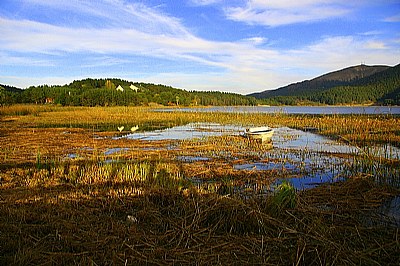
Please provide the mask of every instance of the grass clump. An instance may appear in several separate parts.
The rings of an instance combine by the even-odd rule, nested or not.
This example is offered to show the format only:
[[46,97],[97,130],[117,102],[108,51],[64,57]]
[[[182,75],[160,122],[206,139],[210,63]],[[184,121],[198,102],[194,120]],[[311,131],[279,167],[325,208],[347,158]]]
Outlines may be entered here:
[[278,215],[287,209],[292,209],[296,207],[297,196],[295,187],[285,180],[280,184],[277,186],[270,199],[270,205],[271,211],[274,215]]

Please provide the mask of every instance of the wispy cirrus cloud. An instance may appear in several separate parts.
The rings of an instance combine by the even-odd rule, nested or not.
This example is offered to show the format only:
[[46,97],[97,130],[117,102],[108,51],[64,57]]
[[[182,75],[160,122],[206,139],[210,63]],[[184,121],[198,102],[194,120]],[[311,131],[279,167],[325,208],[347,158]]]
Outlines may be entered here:
[[[52,67],[57,70],[68,66],[68,73],[63,76],[57,72],[50,74],[49,81],[43,83],[55,82],[57,75],[61,81],[68,79],[73,80],[84,76],[81,72],[90,73],[90,77],[103,77],[114,75],[128,79],[134,78],[155,83],[162,83],[188,89],[233,91],[243,93],[273,88],[347,66],[364,62],[371,64],[381,63],[394,64],[400,61],[398,47],[372,34],[353,36],[324,36],[310,44],[306,44],[295,49],[274,47],[265,43],[272,41],[267,36],[255,33],[243,36],[233,41],[217,41],[200,37],[184,26],[180,19],[165,13],[160,8],[121,0],[101,0],[97,1],[79,0],[23,0],[29,8],[53,10],[50,14],[67,14],[64,19],[47,21],[27,16],[22,19],[15,17],[0,17],[0,34],[2,38],[0,45],[0,66],[25,66],[26,62],[31,62],[31,66],[46,66],[46,73]],[[293,23],[309,21],[320,17],[327,18],[337,16],[349,10],[330,1],[321,1],[313,0],[294,2],[284,1],[261,1],[251,0],[242,9],[246,12],[255,12],[258,18],[243,17],[242,22],[273,26],[284,25],[263,18],[270,9],[277,13],[271,19],[282,19],[281,23]],[[140,58],[150,58],[154,59],[148,66],[149,72],[140,73]],[[153,70],[153,63],[158,60],[169,61],[171,65],[163,65],[160,71]],[[297,11],[312,8],[303,15],[289,12],[286,18],[284,14],[291,6]],[[216,1],[198,1],[198,3],[211,4]],[[323,15],[322,7],[332,10]],[[73,18],[76,23],[67,23],[69,16]],[[3,72],[0,78],[13,76]],[[240,9],[229,9],[232,15]],[[35,82],[46,78],[33,77]],[[200,67],[203,71],[188,71]],[[29,79],[21,78],[24,82]]]
[[[158,82],[188,89],[196,89],[234,91],[242,93],[269,88],[273,88],[319,74],[362,62],[373,63],[385,62],[394,64],[400,61],[399,54],[389,49],[391,44],[376,40],[376,36],[360,36],[356,38],[352,36],[344,36],[326,37],[308,46],[292,50],[281,50],[259,46],[265,39],[256,37],[240,40],[236,42],[219,42],[205,40],[190,34],[171,36],[163,36],[141,32],[135,29],[102,29],[70,28],[50,25],[27,20],[21,21],[5,19],[0,19],[0,24],[6,25],[0,29],[0,34],[4,36],[0,46],[0,50],[19,53],[19,58],[14,58],[13,64],[24,64],[23,55],[30,57],[31,53],[38,54],[53,54],[51,63],[61,65],[64,57],[69,54],[90,53],[94,57],[81,67],[97,67],[103,65],[115,65],[133,62],[136,55],[172,60],[180,64],[185,61],[220,69],[215,73],[197,73],[173,72],[169,73],[169,69],[164,69],[163,74],[151,73],[146,76],[148,81]],[[46,61],[31,61],[35,64],[45,64]],[[0,65],[10,59],[5,59]]]
[[316,42],[298,49],[280,50],[263,49],[254,47],[245,51],[239,51],[243,46],[231,51],[231,54],[224,59],[223,64],[231,66],[224,72],[204,74],[172,73],[155,74],[147,77],[148,81],[166,82],[168,84],[181,84],[181,87],[194,89],[235,91],[241,93],[247,93],[251,91],[259,91],[275,88],[301,80],[313,78],[328,72],[364,62],[368,64],[380,64],[384,63],[394,65],[400,63],[400,52],[389,43],[374,41],[366,37],[342,36],[328,36]]
[[315,43],[297,50],[292,50],[288,53],[293,61],[293,65],[303,69],[312,69],[313,65],[316,69],[330,71],[328,70],[339,69],[351,65],[356,65],[365,62],[368,64],[381,64],[381,62],[387,62],[387,64],[396,65],[400,60],[400,52],[398,47],[392,45],[390,41],[377,40],[366,37],[344,36],[328,36]]
[[[208,65],[229,69],[238,67],[230,64],[230,58],[237,57],[245,57],[246,61],[250,60],[249,53],[253,54],[253,43],[259,43],[263,40],[259,38],[254,39],[250,42],[215,42],[202,39],[190,34],[167,36],[147,33],[134,29],[119,28],[107,29],[75,28],[61,27],[33,21],[25,20],[20,21],[0,18],[0,23],[6,27],[0,28],[0,34],[4,37],[0,45],[0,49],[22,53],[80,53],[85,52],[97,54],[138,55],[154,57],[169,58],[176,60],[182,59],[197,62]],[[257,51],[257,58],[271,54],[271,51],[263,50]]]
[[301,0],[297,1],[283,0],[273,0],[269,1],[255,0],[248,0],[244,6],[236,7],[229,7],[225,9],[226,17],[232,20],[244,22],[250,24],[254,24],[275,27],[273,26],[278,26],[315,21],[338,17],[348,14],[351,11],[348,7],[344,6],[342,1],[324,0]]
[[136,29],[148,33],[168,35],[184,35],[188,34],[186,29],[177,18],[165,14],[159,9],[150,7],[140,2],[132,2],[121,0],[99,0],[95,1],[89,0],[71,0],[67,1],[63,0],[22,0],[27,7],[48,10],[53,10],[59,14],[55,21],[62,26],[68,25],[69,26],[73,25],[77,27],[114,29],[112,28],[125,28]]
[[384,19],[385,22],[400,22],[400,14],[396,14],[398,15],[391,16]]
[[52,60],[47,58],[43,58],[39,56],[31,55],[27,57],[26,55],[16,55],[13,53],[9,53],[1,52],[0,50],[0,65],[7,66],[20,66],[22,65],[32,67],[52,67],[56,65],[56,62]]
[[214,4],[219,3],[223,0],[190,0],[190,1],[192,4],[201,6]]

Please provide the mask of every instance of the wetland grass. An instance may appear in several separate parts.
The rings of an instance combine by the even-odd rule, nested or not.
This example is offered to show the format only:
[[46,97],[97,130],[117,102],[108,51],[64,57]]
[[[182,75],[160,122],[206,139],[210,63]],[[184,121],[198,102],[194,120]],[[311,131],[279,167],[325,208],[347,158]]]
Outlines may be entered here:
[[[121,265],[174,265],[178,264],[207,265],[252,265],[256,264],[269,265],[400,265],[399,227],[381,224],[378,211],[384,202],[400,194],[399,188],[384,182],[374,182],[373,178],[380,170],[383,179],[388,173],[380,169],[385,164],[399,170],[398,159],[375,161],[377,156],[342,156],[353,169],[347,180],[318,186],[312,189],[296,191],[289,185],[282,185],[276,193],[242,197],[243,190],[236,191],[236,187],[247,187],[252,191],[263,190],[279,178],[292,175],[291,169],[276,168],[263,171],[234,169],[233,165],[259,162],[284,164],[294,159],[285,150],[270,156],[269,148],[236,136],[224,136],[193,140],[153,142],[111,138],[117,134],[117,126],[131,127],[135,125],[172,126],[195,122],[210,122],[223,124],[287,126],[297,128],[314,127],[322,134],[338,138],[343,137],[363,148],[378,142],[398,146],[399,117],[351,116],[307,116],[248,114],[161,113],[145,108],[128,107],[92,108],[50,107],[34,107],[19,113],[9,107],[1,109],[0,144],[0,261],[2,265],[74,264]],[[302,162],[319,160],[316,155],[306,150],[294,155],[300,163],[293,167],[300,170]],[[214,182],[197,184],[190,181],[195,178],[203,182],[209,180]],[[229,193],[219,193],[223,184]],[[179,158],[198,158],[207,160],[183,160]],[[114,130],[102,131],[109,126]],[[118,152],[107,153],[111,148]]]
[[270,204],[272,212],[276,215],[278,215],[283,212],[287,209],[292,209],[296,207],[296,189],[289,182],[285,181],[282,182],[282,183],[278,185],[273,194],[270,198]]
[[[16,122],[35,127],[68,127],[77,127],[114,130],[119,126],[130,128],[137,125],[146,125],[151,129],[151,125],[168,127],[198,122],[241,125],[246,126],[252,126],[269,125],[273,127],[284,126],[300,129],[313,128],[321,134],[338,138],[342,137],[360,144],[375,143],[389,143],[395,146],[400,146],[400,117],[391,115],[299,115],[251,113],[232,113],[174,112],[154,112],[151,108],[143,107],[68,107],[26,105],[19,105],[17,106],[1,107],[0,114],[5,118],[14,118]],[[20,110],[25,110],[22,115]]]
[[[0,260],[1,264],[41,264],[50,261],[63,264],[197,264],[265,264],[284,265],[296,263],[301,264],[376,264],[395,265],[399,263],[398,229],[378,226],[363,225],[363,219],[383,201],[399,192],[387,187],[381,187],[364,179],[334,184],[296,195],[297,204],[275,210],[268,199],[251,199],[245,200],[213,193],[199,194],[191,187],[187,192],[161,182],[156,188],[152,179],[135,180],[142,185],[136,186],[122,182],[100,183],[80,179],[73,187],[61,180],[56,183],[53,176],[39,186],[15,185],[2,192],[2,203],[0,207],[0,223],[3,229],[0,239],[2,244]],[[40,171],[36,170],[31,179],[40,176]]]

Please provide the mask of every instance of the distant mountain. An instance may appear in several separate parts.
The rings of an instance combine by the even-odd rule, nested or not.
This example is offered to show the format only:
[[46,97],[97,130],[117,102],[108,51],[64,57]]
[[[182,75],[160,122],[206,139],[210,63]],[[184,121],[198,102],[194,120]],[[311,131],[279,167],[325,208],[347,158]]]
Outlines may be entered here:
[[369,104],[367,103],[390,105],[400,105],[400,64],[393,67],[386,68],[387,69],[357,80],[346,86],[338,86],[322,92],[315,94],[307,98],[311,101],[329,104]]
[[359,65],[350,67],[340,70],[328,73],[310,80],[306,80],[301,82],[295,83],[273,90],[267,90],[262,92],[249,94],[248,96],[254,97],[258,99],[268,98],[278,96],[302,96],[311,95],[315,93],[325,91],[330,89],[334,87],[341,86],[351,85],[359,80],[380,72],[387,70],[390,66],[375,66]]
[[331,105],[350,104],[367,104],[390,105],[400,105],[400,64],[393,67],[385,66],[367,66],[363,65],[351,67],[323,75],[314,79],[292,84],[278,89],[249,95],[255,97],[264,104],[277,105],[302,105],[325,104]]

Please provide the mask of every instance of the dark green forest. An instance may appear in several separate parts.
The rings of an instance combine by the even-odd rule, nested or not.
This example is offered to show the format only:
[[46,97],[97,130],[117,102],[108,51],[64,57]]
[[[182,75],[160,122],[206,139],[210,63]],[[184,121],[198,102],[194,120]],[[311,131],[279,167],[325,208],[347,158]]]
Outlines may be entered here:
[[0,104],[28,103],[41,104],[49,103],[67,106],[146,106],[150,104],[158,104],[168,106],[174,106],[178,105],[185,106],[206,106],[210,105],[217,106],[254,105],[258,103],[255,98],[233,93],[217,92],[212,91],[208,92],[187,91],[159,84],[135,83],[119,79],[83,79],[85,80],[74,81],[68,85],[60,86],[50,86],[46,85],[36,86],[32,86],[24,90],[4,85],[0,86]]
[[[289,95],[267,96],[261,100],[264,104],[277,105],[290,105],[313,104],[325,104],[329,105],[352,104],[367,104],[390,105],[400,105],[400,64],[364,78],[358,79],[345,85],[341,85],[333,86],[326,90],[326,85],[321,81],[321,88],[319,91],[314,89],[310,90],[303,90]],[[334,81],[327,82],[331,85]],[[274,94],[278,94],[278,89]]]
[[[24,90],[5,85],[0,85],[0,105],[23,103],[43,104],[48,103],[69,106],[146,106],[153,104],[158,104],[166,106],[228,106],[264,104],[273,105],[330,105],[353,104],[400,105],[400,64],[393,67],[376,67],[358,66],[326,74],[313,80],[292,84],[273,91],[266,91],[245,96],[240,94],[211,91],[207,92],[189,91],[159,84],[137,83],[119,79],[89,79],[79,80],[63,86],[50,86],[46,85],[32,86]],[[365,72],[360,77],[360,67],[370,73]]]

